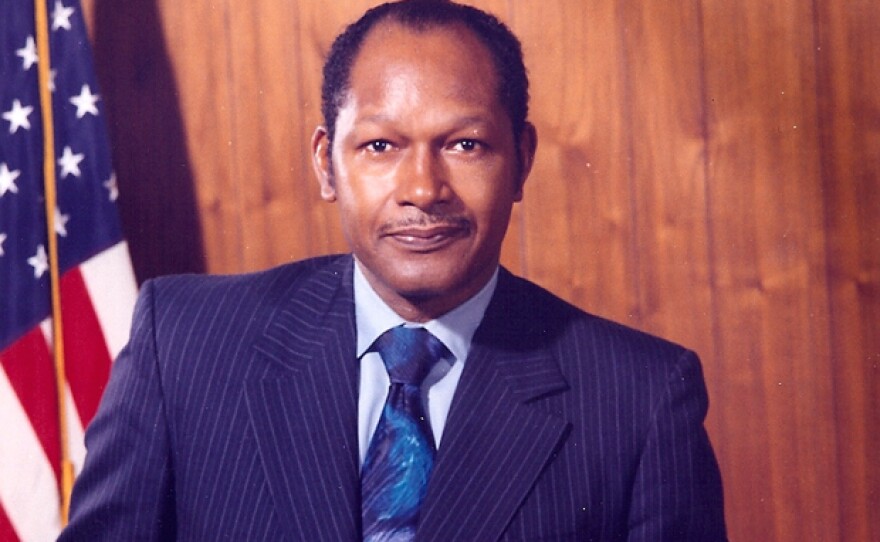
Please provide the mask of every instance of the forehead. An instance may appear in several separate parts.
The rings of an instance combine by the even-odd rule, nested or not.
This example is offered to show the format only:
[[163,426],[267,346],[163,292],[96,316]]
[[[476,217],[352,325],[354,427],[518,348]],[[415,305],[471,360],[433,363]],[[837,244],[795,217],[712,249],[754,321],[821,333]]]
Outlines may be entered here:
[[494,99],[497,95],[497,71],[488,47],[468,28],[460,24],[434,25],[417,29],[392,21],[386,21],[376,25],[365,38],[353,63],[349,79],[347,98],[362,104],[392,92],[410,92],[431,93],[464,101]]

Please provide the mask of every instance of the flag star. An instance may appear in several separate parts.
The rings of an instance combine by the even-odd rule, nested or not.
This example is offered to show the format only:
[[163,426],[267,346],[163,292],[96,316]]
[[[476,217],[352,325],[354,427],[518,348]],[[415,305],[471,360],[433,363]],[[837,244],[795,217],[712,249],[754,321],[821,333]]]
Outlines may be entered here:
[[31,126],[28,117],[33,111],[33,106],[22,106],[21,102],[16,99],[13,103],[12,109],[2,114],[2,118],[6,120],[10,123],[9,131],[10,135],[16,133],[19,128],[23,128],[29,130]]
[[55,211],[54,224],[55,233],[62,237],[67,237],[67,232],[66,225],[70,218],[70,215],[66,215],[61,213],[59,209],[56,207]]
[[56,91],[56,86],[55,82],[57,74],[57,70],[52,69],[51,71],[50,69],[50,75],[48,83],[48,87],[49,91],[54,93],[55,89]]
[[25,47],[16,50],[16,55],[22,58],[23,68],[25,71],[29,70],[32,66],[38,62],[38,58],[35,41],[33,36],[28,36]]
[[4,256],[5,254],[3,246],[7,238],[7,235],[3,233],[0,233],[0,257]]
[[34,268],[34,278],[37,279],[41,278],[44,273],[49,270],[48,259],[45,248],[42,244],[38,246],[36,254],[27,260],[28,264]]
[[88,84],[82,86],[80,94],[76,96],[71,97],[69,101],[77,107],[77,111],[76,115],[79,120],[87,114],[98,115],[98,110],[96,106],[97,101],[101,98],[96,94],[92,94]]
[[55,31],[61,28],[68,30],[71,30],[71,25],[70,18],[76,10],[71,7],[65,7],[61,0],[56,0],[54,10],[52,14],[53,21],[52,24],[52,30]]
[[118,198],[119,195],[117,179],[115,172],[111,174],[109,179],[102,184],[108,190],[109,196],[109,200],[114,203]]
[[62,179],[72,174],[76,177],[80,177],[81,173],[79,165],[85,158],[85,154],[75,154],[69,146],[66,146],[63,151],[62,157],[58,159],[58,163],[61,167],[61,172],[60,174]]
[[4,196],[7,192],[18,193],[18,189],[15,181],[20,175],[20,170],[16,170],[10,171],[6,162],[0,164],[0,197]]

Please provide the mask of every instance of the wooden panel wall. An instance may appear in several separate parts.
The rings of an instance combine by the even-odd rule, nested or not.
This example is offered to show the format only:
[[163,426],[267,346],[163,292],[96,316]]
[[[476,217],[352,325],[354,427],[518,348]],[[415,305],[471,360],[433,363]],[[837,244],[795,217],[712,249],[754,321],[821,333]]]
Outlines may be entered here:
[[[732,540],[880,540],[880,256],[880,10],[872,0],[703,0],[659,1],[481,0],[474,4],[497,13],[521,36],[532,79],[533,115],[540,137],[538,158],[522,204],[516,210],[504,253],[505,264],[584,308],[687,344],[701,353],[712,400],[708,424],[724,474],[728,520]],[[320,61],[335,33],[372,2],[300,0],[144,0],[129,2],[86,0],[111,129],[126,229],[140,279],[170,272],[241,272],[345,248],[333,206],[321,203],[308,161],[307,142],[319,116]]]

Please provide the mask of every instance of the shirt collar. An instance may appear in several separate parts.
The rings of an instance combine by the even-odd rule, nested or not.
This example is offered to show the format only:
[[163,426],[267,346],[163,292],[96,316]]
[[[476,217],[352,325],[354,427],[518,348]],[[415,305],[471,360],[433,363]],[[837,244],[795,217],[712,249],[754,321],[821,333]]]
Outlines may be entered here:
[[357,336],[357,357],[361,357],[379,336],[389,329],[401,325],[424,327],[440,340],[450,351],[456,360],[464,362],[468,354],[473,336],[482,319],[497,285],[498,273],[497,268],[488,282],[478,293],[454,309],[433,320],[422,324],[406,321],[385,303],[368,282],[360,267],[360,263],[355,258],[355,265],[353,282]]

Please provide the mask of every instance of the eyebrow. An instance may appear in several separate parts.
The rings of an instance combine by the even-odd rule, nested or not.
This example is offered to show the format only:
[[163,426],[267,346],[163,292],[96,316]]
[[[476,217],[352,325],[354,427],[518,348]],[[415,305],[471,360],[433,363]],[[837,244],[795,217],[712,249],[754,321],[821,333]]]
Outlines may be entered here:
[[[474,115],[454,119],[453,125],[453,129],[459,129],[468,126],[477,124],[487,126],[489,126],[493,124],[490,119],[484,116]],[[354,124],[369,123],[379,124],[389,122],[394,122],[395,118],[389,115],[380,113],[365,116],[356,120]]]

